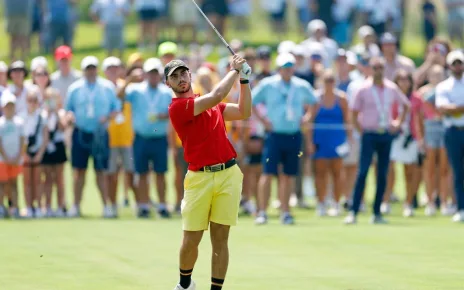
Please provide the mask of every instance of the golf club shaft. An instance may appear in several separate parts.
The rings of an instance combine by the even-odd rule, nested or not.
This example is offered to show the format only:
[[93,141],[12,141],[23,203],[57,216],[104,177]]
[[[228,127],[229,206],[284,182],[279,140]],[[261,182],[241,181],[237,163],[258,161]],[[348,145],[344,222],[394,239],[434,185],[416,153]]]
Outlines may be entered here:
[[219,32],[213,24],[208,18],[196,2],[197,1],[193,0],[192,1],[196,7],[209,24],[216,33],[221,40],[227,48],[232,55],[235,55],[235,53],[227,42]]

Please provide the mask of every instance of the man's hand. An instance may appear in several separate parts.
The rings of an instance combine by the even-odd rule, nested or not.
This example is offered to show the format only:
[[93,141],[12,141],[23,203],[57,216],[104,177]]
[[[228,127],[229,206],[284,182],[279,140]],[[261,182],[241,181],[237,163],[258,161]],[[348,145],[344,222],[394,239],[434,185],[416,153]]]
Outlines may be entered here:
[[68,112],[66,115],[67,124],[70,126],[74,125],[75,121],[75,117],[73,113],[74,112]]
[[247,61],[238,55],[234,55],[230,65],[231,69],[241,71],[243,64],[247,63],[245,62]]
[[244,63],[240,71],[240,79],[243,80],[249,80],[250,76],[251,76],[252,70],[250,66],[246,63]]
[[266,133],[267,132],[271,132],[273,129],[272,123],[268,120],[270,119],[265,118],[263,121],[263,125],[264,125]]
[[32,159],[32,163],[35,164],[40,164],[43,158],[43,155],[41,154],[36,154],[36,156]]
[[393,120],[391,123],[389,130],[391,134],[392,133],[395,134],[399,132],[401,128],[401,124],[399,120]]

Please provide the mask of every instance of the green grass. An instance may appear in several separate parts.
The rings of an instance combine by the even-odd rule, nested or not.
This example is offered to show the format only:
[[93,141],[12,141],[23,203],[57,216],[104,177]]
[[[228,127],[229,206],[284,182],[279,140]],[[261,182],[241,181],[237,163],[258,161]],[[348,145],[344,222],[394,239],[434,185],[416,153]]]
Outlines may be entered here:
[[[390,219],[391,225],[375,226],[368,224],[369,214],[361,215],[358,226],[347,227],[341,224],[341,219],[329,218],[316,218],[312,210],[296,210],[297,225],[290,227],[281,226],[274,211],[269,226],[256,227],[251,218],[243,217],[237,227],[233,228],[230,243],[231,260],[225,290],[285,290],[290,289],[377,290],[435,290],[462,289],[462,270],[464,266],[464,253],[461,249],[464,232],[461,225],[452,224],[448,218],[439,217],[425,218],[420,210],[415,218],[405,219],[400,216],[400,206],[396,206]],[[133,217],[132,209],[122,209],[122,217],[118,220],[100,220],[101,205],[95,185],[93,172],[89,170],[83,207],[86,218],[79,220],[12,220],[0,221],[0,289],[13,290],[126,290],[172,289],[178,278],[178,249],[181,238],[181,227],[180,216],[170,220],[138,220]],[[211,251],[208,236],[205,235],[201,248],[200,258],[194,272],[194,277],[200,289],[209,289]],[[172,202],[174,197],[172,172],[168,176],[168,194]],[[71,176],[67,168],[68,200],[71,200]],[[367,191],[372,199],[373,186],[371,182]],[[400,176],[397,189],[402,189],[403,180]]]
[[[265,227],[255,227],[251,218],[241,218],[239,226],[233,229],[230,242],[231,260],[225,290],[291,290],[295,289],[374,290],[440,290],[463,289],[464,251],[461,250],[464,233],[461,225],[452,224],[447,217],[425,218],[420,211],[417,217],[407,220],[400,217],[400,206],[396,206],[390,220],[392,225],[372,226],[368,224],[368,214],[361,215],[358,226],[352,227],[343,226],[340,219],[321,219],[314,217],[314,211],[296,210],[297,225],[293,227],[282,227],[274,214],[269,225]],[[86,218],[79,220],[36,220],[0,221],[0,289],[11,290],[150,290],[172,289],[178,279],[178,249],[181,237],[181,225],[179,216],[169,220],[136,220],[131,209],[123,209],[121,218],[115,221],[101,220],[101,205],[95,185],[93,172],[89,171],[84,197],[83,208]],[[80,60],[86,55],[93,54],[103,60],[105,53],[100,49],[101,29],[91,23],[82,22],[76,36],[75,67],[79,67]],[[254,18],[252,32],[246,35],[229,32],[227,38],[240,37],[251,44],[268,43],[275,44],[274,38],[261,13]],[[209,289],[211,251],[208,237],[205,236],[194,275],[199,290]],[[420,59],[424,45],[419,34],[417,16],[413,12],[407,22],[405,54]],[[126,32],[129,45],[126,56],[134,50],[138,27],[131,23]],[[6,36],[0,29],[0,58],[8,56]],[[168,175],[168,196],[172,204],[174,197],[173,176],[171,171]],[[68,204],[72,199],[72,177],[67,167],[67,183]],[[398,175],[397,192],[404,192],[402,173]],[[367,191],[369,201],[372,197],[373,189],[371,181]],[[417,5],[417,0],[413,0],[410,6]]]

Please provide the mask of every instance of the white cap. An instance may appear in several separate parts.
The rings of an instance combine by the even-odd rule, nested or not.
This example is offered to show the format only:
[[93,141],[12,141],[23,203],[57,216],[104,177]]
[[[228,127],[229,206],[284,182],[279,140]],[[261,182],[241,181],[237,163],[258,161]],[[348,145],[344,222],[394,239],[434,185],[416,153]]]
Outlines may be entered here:
[[4,61],[0,61],[0,73],[6,73],[8,71],[8,67],[6,63]]
[[143,69],[145,73],[155,70],[157,70],[160,74],[163,73],[163,66],[161,61],[157,58],[150,58],[146,60],[144,64]]
[[119,58],[112,56],[110,56],[103,61],[102,66],[102,70],[105,71],[110,67],[120,67],[122,64],[121,60]]
[[277,53],[278,51],[278,54],[289,53],[291,53],[294,48],[297,45],[292,41],[287,40],[282,42],[278,45]]
[[360,39],[363,39],[368,36],[375,36],[376,34],[374,30],[371,26],[365,25],[358,29],[358,35]]
[[32,59],[30,68],[33,72],[34,71],[39,68],[42,67],[46,69],[48,66],[48,62],[46,58],[42,56],[38,56]]
[[1,106],[2,108],[9,104],[9,103],[16,104],[16,96],[9,91],[10,90],[6,90],[2,93],[1,100]]
[[327,27],[324,21],[323,21],[319,19],[316,19],[309,22],[307,28],[308,33],[311,35],[318,30],[322,30],[327,31]]
[[97,58],[94,56],[87,56],[82,60],[81,65],[81,69],[84,70],[88,68],[89,66],[93,66],[98,67],[99,62]]
[[284,53],[278,55],[276,60],[276,64],[278,68],[293,66],[296,62],[296,60],[294,56],[290,53]]
[[458,60],[464,63],[464,53],[460,50],[455,50],[451,52],[450,52],[447,57],[446,60],[447,64],[450,66],[456,61]]
[[292,49],[291,53],[296,56],[302,56],[306,57],[308,56],[308,52],[307,48],[303,45],[297,45]]

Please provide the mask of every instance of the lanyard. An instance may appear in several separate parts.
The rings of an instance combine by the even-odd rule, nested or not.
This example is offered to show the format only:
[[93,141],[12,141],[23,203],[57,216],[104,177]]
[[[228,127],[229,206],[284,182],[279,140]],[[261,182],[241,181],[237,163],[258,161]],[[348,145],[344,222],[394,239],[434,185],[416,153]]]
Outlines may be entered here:
[[374,84],[372,87],[372,95],[373,95],[376,106],[379,116],[379,124],[380,128],[386,129],[388,125],[388,118],[390,110],[389,106],[388,105],[387,96],[385,93],[385,87],[382,91],[383,95],[383,108],[382,106],[379,93],[378,90]]
[[282,79],[281,87],[281,91],[284,96],[286,99],[286,120],[289,121],[294,121],[295,116],[294,111],[292,106],[293,96],[295,92],[295,87],[291,81],[290,80],[290,85],[287,89],[284,84]]
[[159,94],[157,89],[152,89],[147,85],[147,90],[144,96],[148,105],[150,114],[151,113],[155,113],[157,105],[158,105],[160,98]]

